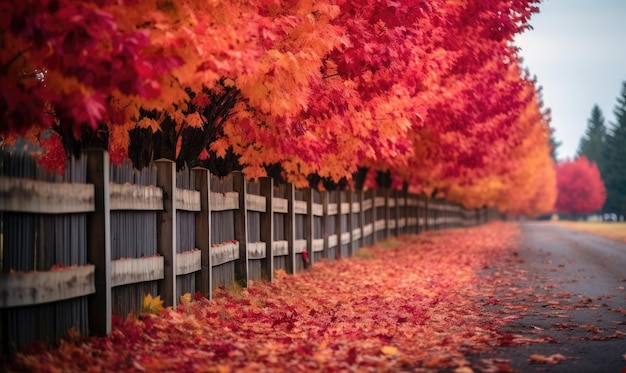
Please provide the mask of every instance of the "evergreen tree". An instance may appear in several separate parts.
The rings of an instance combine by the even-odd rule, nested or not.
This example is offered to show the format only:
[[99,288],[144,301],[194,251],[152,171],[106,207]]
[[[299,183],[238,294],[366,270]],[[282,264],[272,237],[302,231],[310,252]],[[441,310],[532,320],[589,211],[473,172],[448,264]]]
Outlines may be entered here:
[[606,127],[604,123],[604,118],[601,110],[597,104],[592,107],[591,116],[588,120],[588,125],[585,134],[580,141],[577,153],[578,156],[584,156],[591,162],[596,163],[601,173],[603,172],[604,166],[604,156],[606,144]]
[[548,142],[551,150],[551,156],[554,162],[557,163],[558,161],[557,156],[558,158],[558,149],[562,144],[562,142],[556,140],[556,138],[554,134],[554,129],[551,128],[550,135]]
[[607,200],[605,204],[604,211],[609,212],[614,212],[626,216],[626,82],[624,80],[621,94],[617,100],[617,104],[614,110],[615,118],[615,123],[611,123],[610,130],[607,135],[606,143],[604,180],[607,191]]

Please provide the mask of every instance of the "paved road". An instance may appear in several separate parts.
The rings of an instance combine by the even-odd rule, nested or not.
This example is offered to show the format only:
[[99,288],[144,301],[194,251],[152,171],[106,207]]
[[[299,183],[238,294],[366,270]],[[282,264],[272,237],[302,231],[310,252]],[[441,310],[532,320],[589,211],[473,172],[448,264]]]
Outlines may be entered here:
[[[517,372],[626,372],[626,244],[585,233],[575,231],[545,223],[523,223],[522,228],[524,238],[520,248],[515,254],[511,271],[524,274],[520,282],[503,286],[498,295],[504,304],[513,302],[514,306],[493,305],[501,308],[504,316],[522,316],[501,330],[507,334],[545,342],[497,348],[493,353],[471,357],[475,363],[485,358],[500,358],[510,360],[510,366]],[[559,354],[568,359],[556,364],[544,364],[532,363],[528,360],[533,353],[548,356]]]

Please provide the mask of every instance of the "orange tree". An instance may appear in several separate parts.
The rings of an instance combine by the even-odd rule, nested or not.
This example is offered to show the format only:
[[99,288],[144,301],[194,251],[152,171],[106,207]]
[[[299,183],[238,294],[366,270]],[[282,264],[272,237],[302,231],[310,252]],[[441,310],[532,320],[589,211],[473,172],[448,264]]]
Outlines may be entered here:
[[[512,181],[542,163],[544,118],[522,114],[536,98],[532,84],[520,71],[512,37],[524,29],[539,0],[493,1],[468,0],[335,1],[290,0],[260,1],[132,0],[124,3],[111,1],[32,0],[17,4],[2,2],[0,61],[2,65],[0,103],[3,118],[0,129],[5,142],[22,133],[52,149],[57,149],[61,137],[67,151],[91,142],[108,148],[115,162],[130,156],[138,167],[163,156],[177,161],[179,167],[200,164],[216,166],[221,160],[230,159],[222,171],[240,167],[252,178],[274,170],[278,176],[303,187],[313,174],[333,181],[348,180],[360,167],[389,172],[399,184],[409,183],[416,191],[434,192],[473,206],[504,198],[499,191],[509,188],[522,190]],[[522,212],[532,210],[527,200],[510,199],[494,206]],[[520,134],[535,127],[537,134],[523,144]],[[540,193],[539,182],[533,182],[534,189],[524,192],[529,195]],[[451,192],[466,187],[468,194]],[[483,187],[500,183],[501,189]]]

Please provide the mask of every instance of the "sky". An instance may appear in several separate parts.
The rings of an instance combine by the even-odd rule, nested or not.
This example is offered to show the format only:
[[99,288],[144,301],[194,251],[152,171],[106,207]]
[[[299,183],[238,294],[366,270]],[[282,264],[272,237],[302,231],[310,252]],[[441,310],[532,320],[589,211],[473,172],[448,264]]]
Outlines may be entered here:
[[574,158],[581,138],[585,132],[594,104],[598,104],[605,118],[605,124],[616,121],[613,112],[622,89],[622,84],[626,79],[626,0],[543,0],[539,7],[541,12],[532,16],[530,24],[534,29],[525,32],[517,37],[515,44],[521,49],[520,54],[523,59],[523,64],[537,79],[538,85],[542,87],[544,106],[550,108],[552,120],[551,125],[555,130],[555,138],[562,143],[558,150],[558,159]]

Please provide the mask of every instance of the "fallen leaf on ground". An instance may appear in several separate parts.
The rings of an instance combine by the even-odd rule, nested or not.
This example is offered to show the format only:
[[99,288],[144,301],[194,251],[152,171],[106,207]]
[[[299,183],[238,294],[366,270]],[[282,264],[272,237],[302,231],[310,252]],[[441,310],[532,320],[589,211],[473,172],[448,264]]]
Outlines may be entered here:
[[[515,223],[494,222],[476,228],[454,229],[402,236],[365,249],[367,260],[352,258],[319,261],[311,268],[294,275],[288,275],[282,270],[277,271],[274,283],[252,280],[248,288],[216,289],[212,300],[181,297],[181,306],[160,310],[162,302],[159,296],[144,299],[144,310],[156,313],[125,318],[114,316],[112,333],[106,338],[87,338],[79,344],[64,342],[54,349],[39,348],[15,355],[7,371],[44,371],[50,367],[63,371],[84,371],[86,367],[108,371],[291,371],[392,371],[428,369],[456,370],[460,373],[479,371],[464,361],[464,353],[475,354],[491,350],[494,346],[552,342],[548,337],[528,338],[513,334],[503,334],[499,328],[515,320],[534,302],[534,297],[520,305],[519,296],[532,294],[534,289],[519,289],[512,285],[527,273],[514,271],[515,263],[506,260],[518,246],[520,231]],[[497,307],[487,303],[500,289],[510,287],[510,296],[498,298]],[[502,372],[512,371],[509,362],[493,362],[491,367]],[[485,268],[496,269],[486,276]],[[552,355],[545,362],[559,360]],[[501,315],[507,308],[512,315]]]
[[534,354],[529,356],[529,359],[530,363],[543,364],[556,364],[560,363],[560,362],[568,359],[568,358],[561,354],[555,354],[548,356],[543,355],[539,354]]

